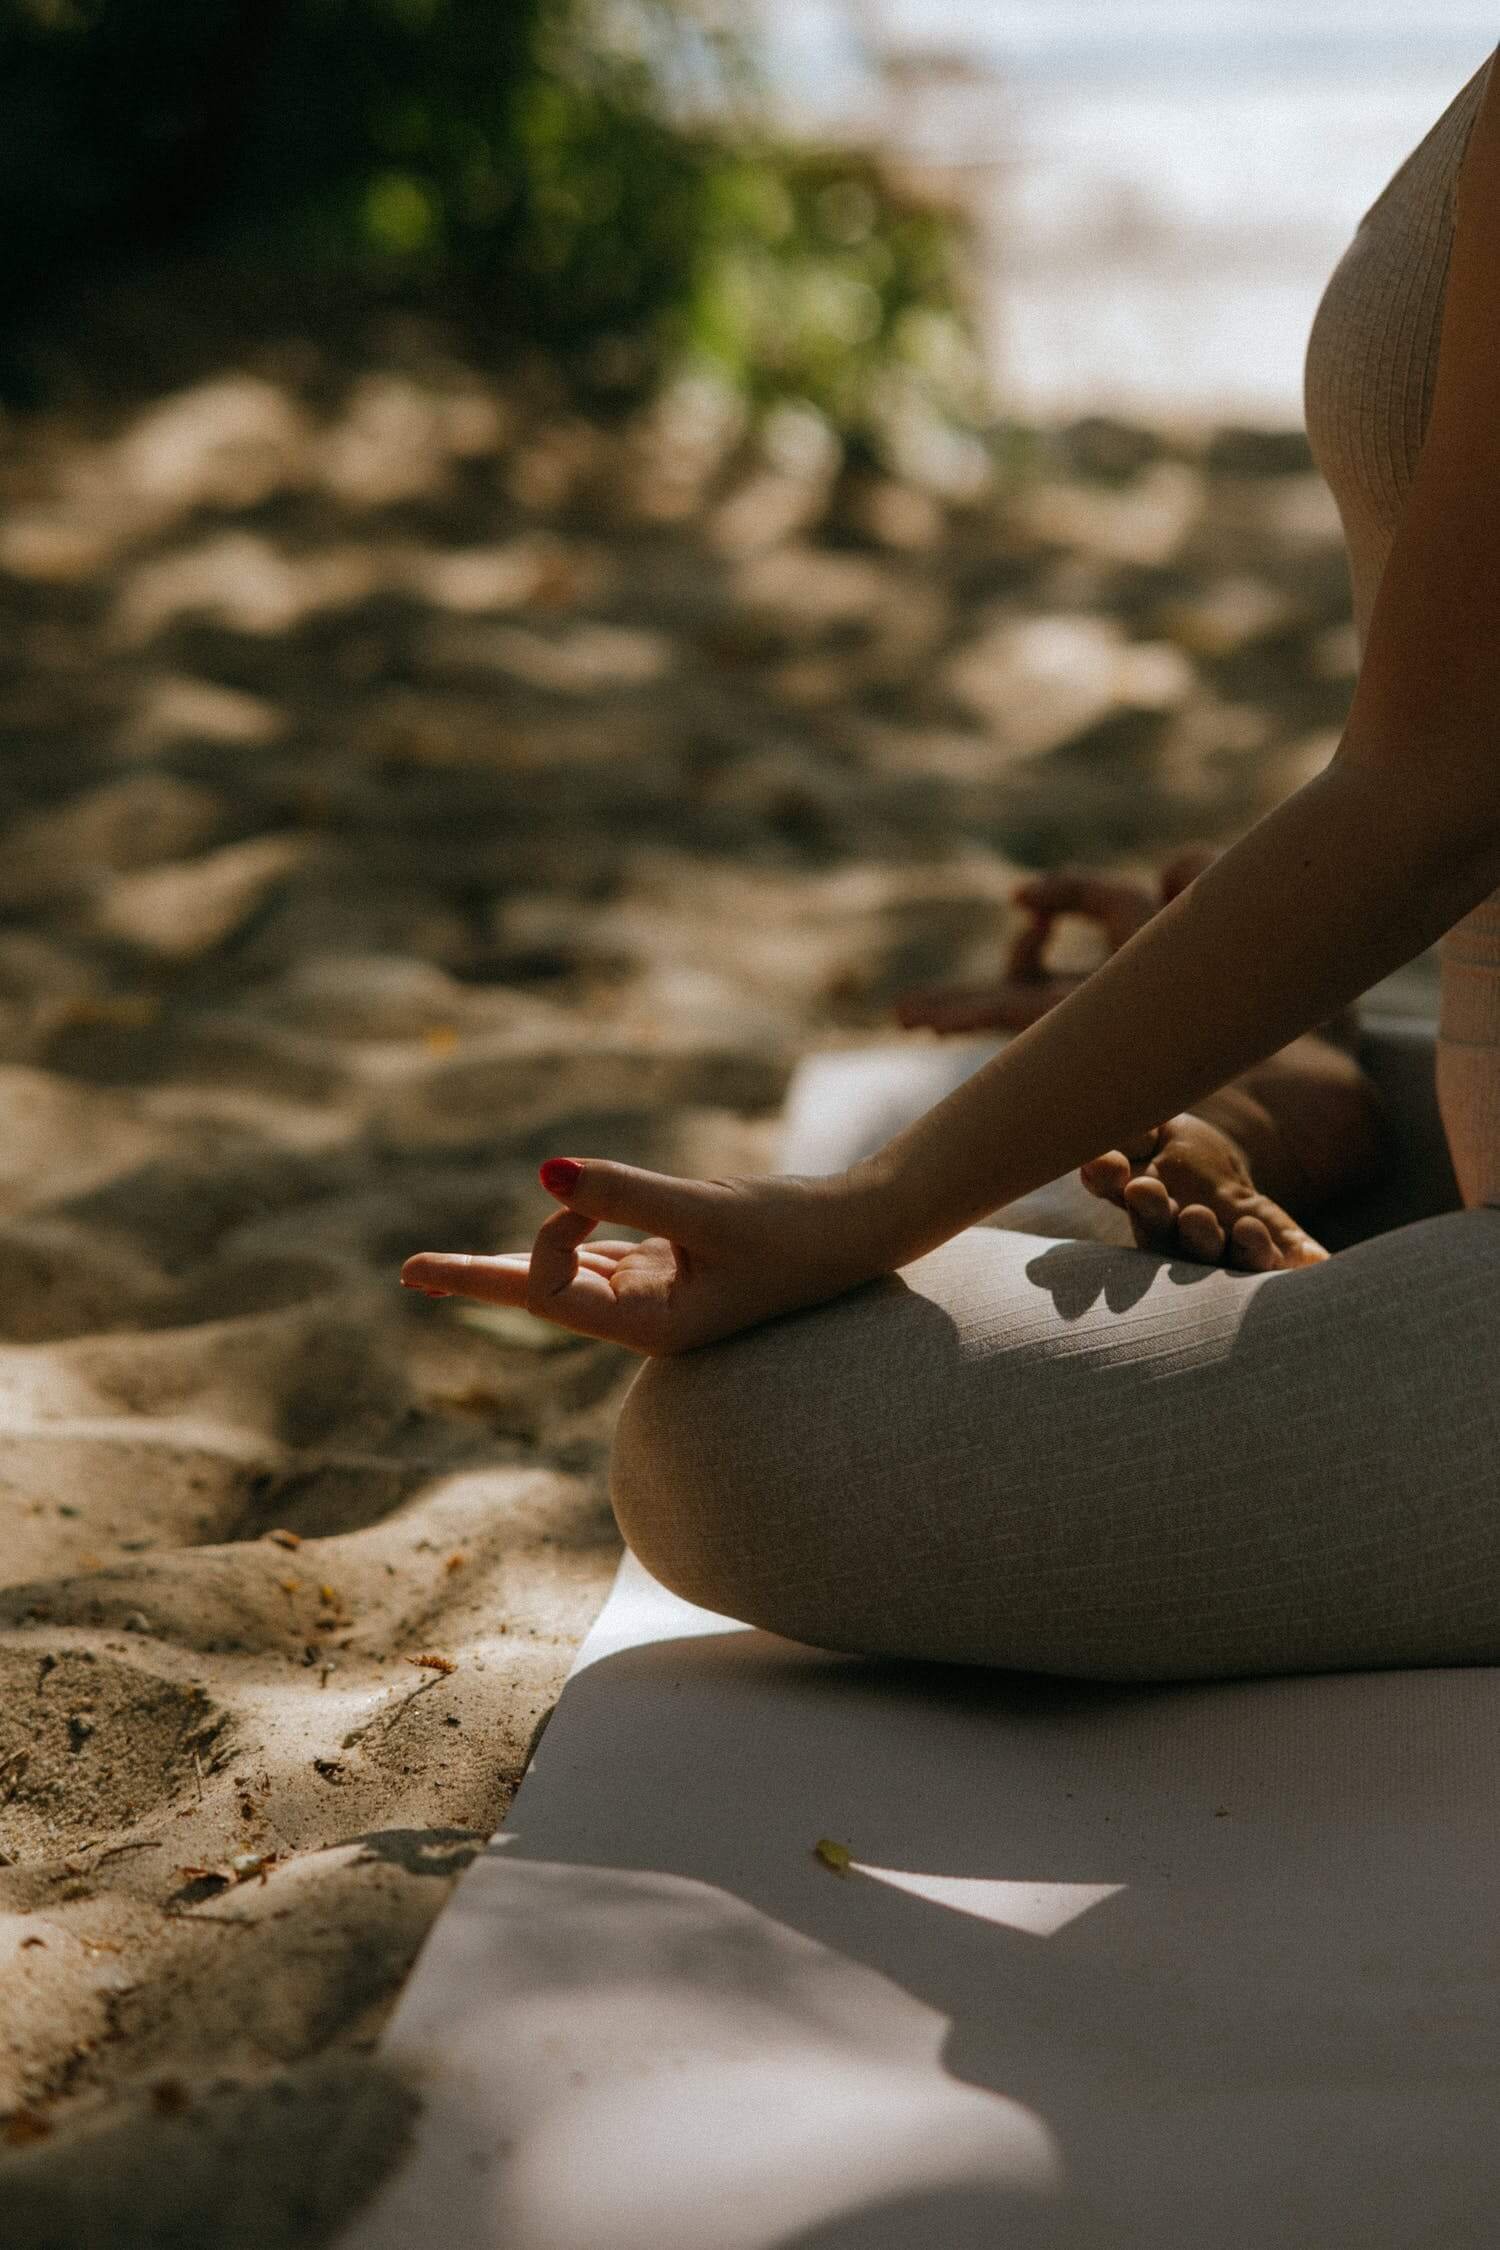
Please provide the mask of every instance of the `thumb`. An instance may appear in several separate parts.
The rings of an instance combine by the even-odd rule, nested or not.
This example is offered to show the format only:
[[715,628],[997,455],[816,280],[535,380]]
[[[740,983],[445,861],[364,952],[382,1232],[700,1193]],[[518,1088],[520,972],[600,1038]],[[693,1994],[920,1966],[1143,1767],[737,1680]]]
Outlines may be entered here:
[[554,1158],[540,1166],[541,1184],[570,1211],[690,1245],[702,1241],[706,1220],[710,1225],[714,1195],[706,1183],[677,1178],[610,1161]]

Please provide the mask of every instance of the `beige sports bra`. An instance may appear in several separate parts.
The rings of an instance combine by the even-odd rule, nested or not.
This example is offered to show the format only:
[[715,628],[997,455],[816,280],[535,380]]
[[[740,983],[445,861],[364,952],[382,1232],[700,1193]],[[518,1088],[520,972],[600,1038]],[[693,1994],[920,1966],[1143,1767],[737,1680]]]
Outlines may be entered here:
[[[1493,67],[1489,60],[1461,91],[1367,213],[1328,285],[1312,328],[1306,364],[1306,419],[1315,457],[1339,505],[1348,544],[1356,623],[1363,644],[1380,580],[1417,464],[1432,404],[1460,169]],[[1498,891],[1448,933],[1441,948],[1441,1012],[1436,1054],[1437,1091],[1448,1142],[1464,1203],[1500,1205],[1500,895]]]
[[1361,642],[1420,451],[1432,402],[1460,167],[1486,90],[1491,63],[1488,59],[1411,154],[1361,221],[1355,238],[1330,279],[1311,330],[1304,375],[1307,427],[1315,458],[1339,506],[1349,550],[1356,622]]

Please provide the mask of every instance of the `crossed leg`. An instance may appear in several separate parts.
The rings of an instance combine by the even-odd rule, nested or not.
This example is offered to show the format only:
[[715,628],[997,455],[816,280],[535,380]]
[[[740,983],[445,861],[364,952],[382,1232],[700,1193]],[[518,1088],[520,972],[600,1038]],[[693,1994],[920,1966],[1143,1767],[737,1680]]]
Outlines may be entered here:
[[971,1230],[889,1279],[692,1354],[646,1363],[623,1408],[613,1465],[614,1502],[626,1537],[656,1576],[692,1602],[828,1649],[1121,1680],[1161,1680],[1330,1669],[1500,1661],[1500,1386],[1494,1381],[1500,1320],[1500,1209],[1424,1219],[1296,1271],[1246,1275],[1094,1244]]

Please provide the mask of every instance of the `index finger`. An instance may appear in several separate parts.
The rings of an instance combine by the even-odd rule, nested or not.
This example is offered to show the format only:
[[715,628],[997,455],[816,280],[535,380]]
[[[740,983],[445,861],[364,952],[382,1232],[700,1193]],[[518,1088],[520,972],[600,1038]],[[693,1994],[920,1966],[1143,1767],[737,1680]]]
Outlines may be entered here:
[[546,1311],[578,1275],[577,1249],[599,1222],[580,1214],[560,1209],[540,1226],[531,1253],[483,1257],[462,1253],[419,1253],[406,1260],[401,1271],[402,1286],[430,1293],[459,1295]]
[[582,1336],[642,1349],[607,1274],[582,1264],[562,1287],[544,1297],[537,1296],[531,1273],[532,1260],[526,1253],[481,1256],[458,1253],[420,1253],[405,1262],[401,1277],[404,1286],[481,1303],[515,1307]]

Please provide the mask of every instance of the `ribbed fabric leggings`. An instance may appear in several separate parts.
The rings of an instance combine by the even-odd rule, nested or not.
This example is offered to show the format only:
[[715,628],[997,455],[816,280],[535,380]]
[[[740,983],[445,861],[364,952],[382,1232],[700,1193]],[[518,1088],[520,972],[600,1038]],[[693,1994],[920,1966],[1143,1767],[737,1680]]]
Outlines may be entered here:
[[1340,1250],[1325,1266],[1254,1278],[1087,1243],[975,1229],[886,1280],[706,1349],[644,1366],[624,1406],[614,1457],[614,1499],[623,1531],[650,1571],[691,1602],[828,1649],[1137,1681],[1500,1660],[1500,1208],[1431,1216]]
[[1500,893],[1495,894],[1451,930],[1442,945],[1441,1018],[1436,1047],[1436,1083],[1447,1140],[1465,1204],[1500,1204]]

